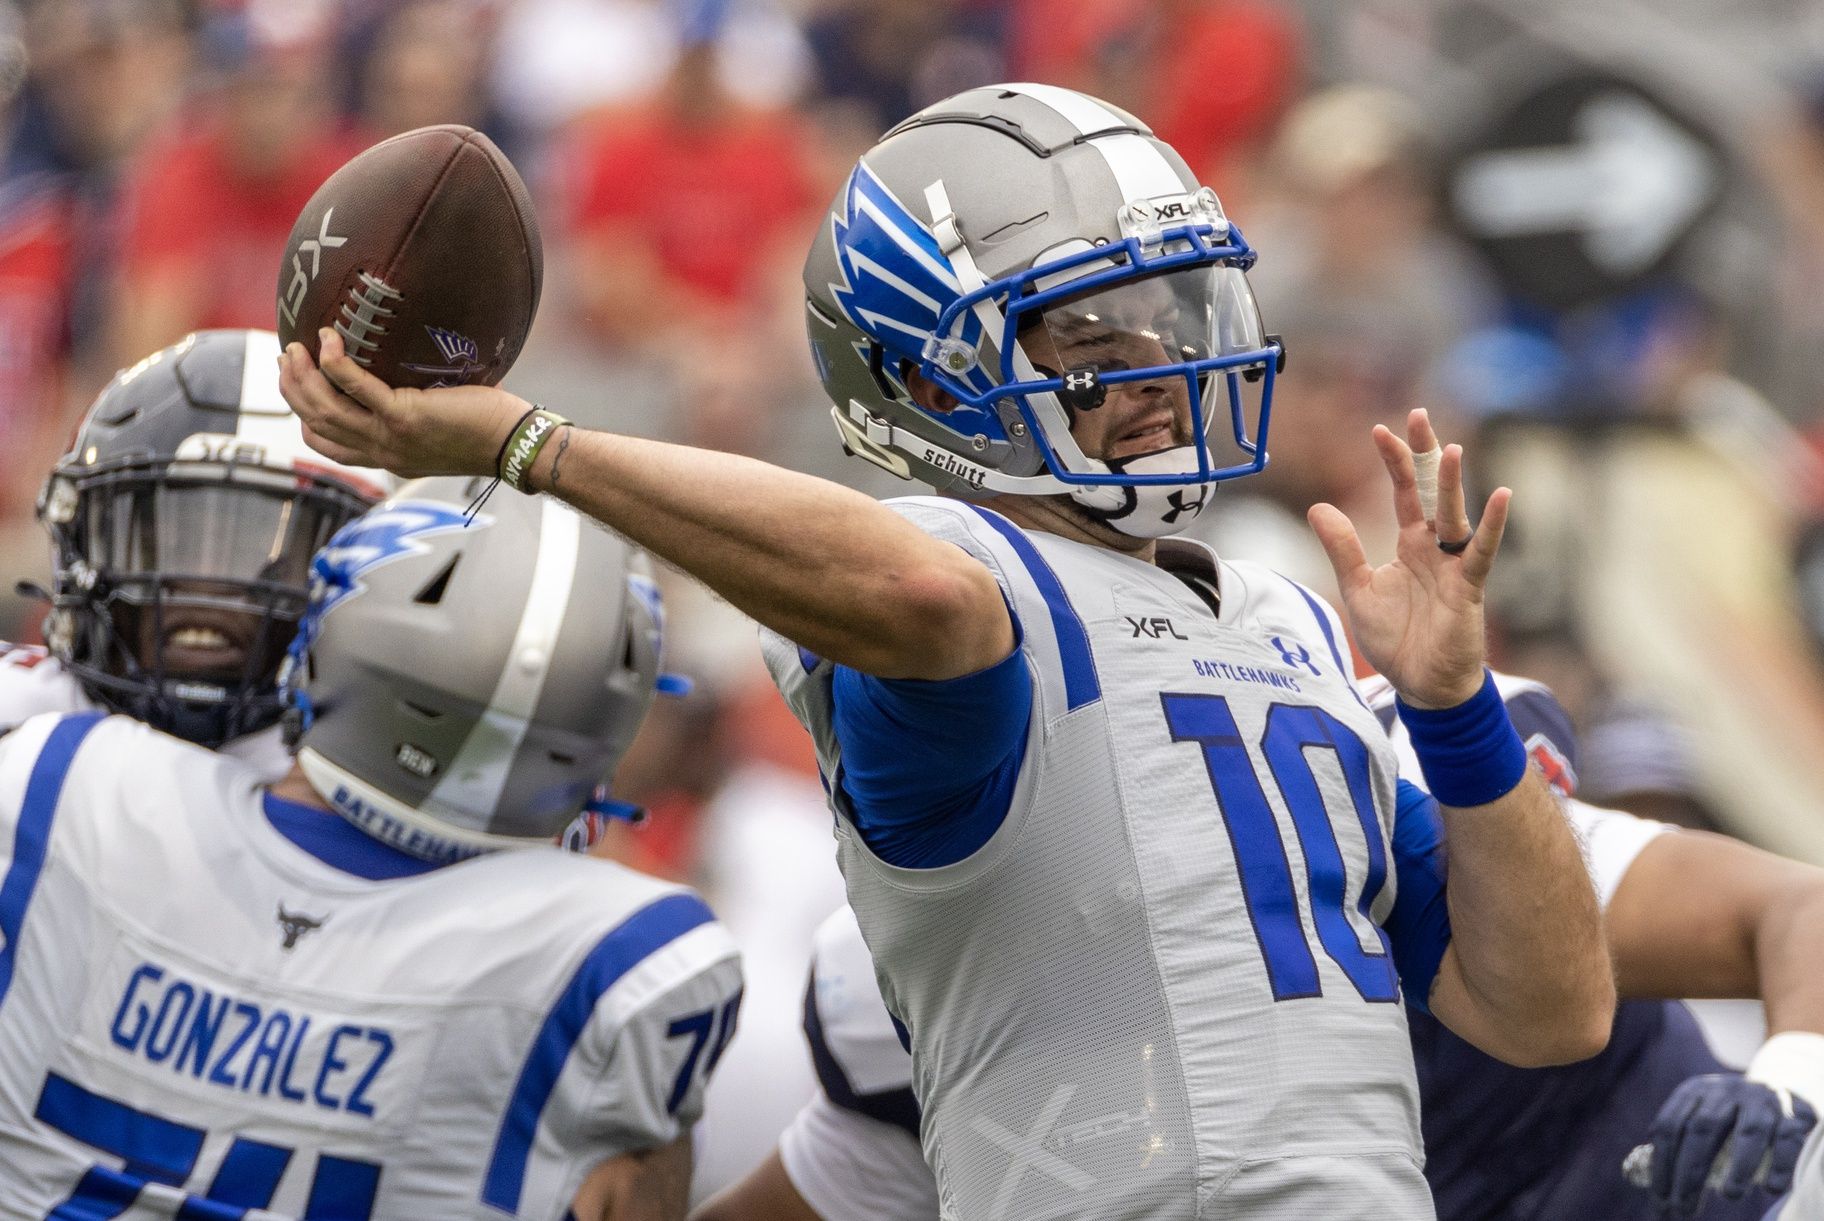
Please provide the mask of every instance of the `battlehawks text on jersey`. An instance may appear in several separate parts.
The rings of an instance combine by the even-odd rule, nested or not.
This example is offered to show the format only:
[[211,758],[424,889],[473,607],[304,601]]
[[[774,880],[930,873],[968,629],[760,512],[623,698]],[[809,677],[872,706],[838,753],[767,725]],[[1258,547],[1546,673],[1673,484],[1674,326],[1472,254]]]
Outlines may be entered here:
[[955,865],[897,869],[871,854],[840,807],[840,748],[832,728],[831,666],[768,632],[768,667],[813,739],[835,794],[839,862],[891,1009],[909,1028],[926,1157],[936,1171],[944,1216],[982,1221],[1034,1218],[1248,1218],[1252,1221],[1432,1216],[1421,1167],[1416,1084],[1392,958],[1380,927],[1395,904],[1392,852],[1396,766],[1384,733],[1355,692],[1334,615],[1294,583],[1255,565],[1221,563],[1196,543],[1162,541],[1160,564],[1197,566],[1221,588],[1220,616],[1166,568],[1035,531],[954,500],[911,498],[888,503],[933,536],[960,545],[994,573],[1020,624],[1035,694],[1028,744],[1008,815],[983,847]]
[[251,1207],[275,1218],[562,1217],[584,1173],[604,1158],[672,1140],[700,1113],[703,1080],[733,1028],[740,973],[733,943],[693,894],[607,863],[552,849],[496,853],[434,870],[368,840],[343,822],[263,796],[256,775],[241,763],[162,735],[125,717],[37,717],[0,741],[0,1216],[237,1217]]
[[[84,691],[79,680],[43,647],[0,642],[0,735],[38,714],[101,711],[100,706]],[[223,744],[221,752],[243,761],[255,769],[263,780],[276,781],[288,771],[292,760],[283,742],[281,729],[275,725]]]

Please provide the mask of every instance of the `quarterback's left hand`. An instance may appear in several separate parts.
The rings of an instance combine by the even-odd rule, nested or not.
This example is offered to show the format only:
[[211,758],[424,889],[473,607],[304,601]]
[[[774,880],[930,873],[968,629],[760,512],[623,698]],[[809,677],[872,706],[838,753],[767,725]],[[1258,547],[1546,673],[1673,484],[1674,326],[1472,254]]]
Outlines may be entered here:
[[[1716,1169],[1722,1176],[1713,1186],[1726,1198],[1739,1199],[1757,1182],[1775,1195],[1788,1190],[1798,1158],[1817,1117],[1812,1107],[1802,1098],[1729,1072],[1694,1077],[1682,1083],[1661,1107],[1651,1127],[1652,1150],[1650,1191],[1661,1210],[1680,1217],[1696,1217],[1706,1186],[1711,1185]],[[1715,1165],[1726,1147],[1726,1170]],[[1764,1161],[1767,1165],[1765,1175],[1757,1178]]]
[[[1504,531],[1511,493],[1506,487],[1493,492],[1473,533],[1465,508],[1461,446],[1445,447],[1438,469],[1438,500],[1434,527],[1422,507],[1413,453],[1430,451],[1437,443],[1427,413],[1421,409],[1409,414],[1407,442],[1377,424],[1373,439],[1391,478],[1399,538],[1395,560],[1379,567],[1370,566],[1350,518],[1328,503],[1313,506],[1307,517],[1331,561],[1357,645],[1365,658],[1410,705],[1433,708],[1453,707],[1474,696],[1483,684],[1485,653],[1483,592]],[[1439,541],[1468,541],[1460,554],[1440,549]]]

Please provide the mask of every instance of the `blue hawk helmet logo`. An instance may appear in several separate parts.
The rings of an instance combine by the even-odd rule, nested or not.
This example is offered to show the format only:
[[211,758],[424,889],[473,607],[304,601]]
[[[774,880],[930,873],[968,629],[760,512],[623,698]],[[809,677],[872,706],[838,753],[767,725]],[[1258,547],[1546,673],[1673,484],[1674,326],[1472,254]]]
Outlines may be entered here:
[[313,711],[300,683],[308,653],[320,633],[323,617],[340,604],[364,591],[361,575],[408,555],[426,553],[423,538],[471,526],[487,528],[494,520],[482,514],[472,518],[443,504],[407,501],[370,512],[342,527],[312,560],[309,602],[282,665],[277,679],[282,692],[302,713],[306,729]]
[[[893,355],[918,362],[927,339],[934,335],[943,309],[962,295],[955,270],[929,229],[912,215],[863,162],[856,165],[842,196],[842,211],[831,214],[830,233],[843,281],[829,284],[831,295],[849,321]],[[996,438],[1004,436],[994,413],[965,408],[964,412],[984,417],[965,426],[953,414],[946,423],[966,432],[983,431]],[[972,311],[963,314],[955,337],[978,350],[982,342],[982,324]],[[978,366],[957,377],[975,393],[985,392],[993,384],[986,371]],[[884,363],[883,372],[904,392],[893,359]],[[869,356],[865,346],[857,345],[857,355],[865,362]]]
[[[363,590],[360,576],[395,560],[427,551],[420,540],[430,536],[464,528],[469,522],[462,512],[438,503],[406,501],[367,514],[344,526],[313,559],[311,598],[306,620],[317,621],[340,604]],[[473,524],[481,528],[491,524],[492,519],[478,515]]]

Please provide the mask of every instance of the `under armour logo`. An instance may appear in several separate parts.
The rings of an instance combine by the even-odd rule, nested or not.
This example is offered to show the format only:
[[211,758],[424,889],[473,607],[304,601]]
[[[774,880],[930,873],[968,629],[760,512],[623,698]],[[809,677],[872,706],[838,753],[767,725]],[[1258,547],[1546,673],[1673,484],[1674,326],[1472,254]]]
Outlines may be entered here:
[[1106,402],[1107,390],[1100,380],[1100,370],[1091,364],[1066,370],[1062,375],[1060,398],[1067,407],[1073,411],[1094,410]]
[[1314,676],[1321,677],[1321,672],[1313,662],[1309,649],[1295,641],[1288,645],[1281,637],[1275,636],[1269,639],[1287,666],[1303,666]]
[[277,908],[277,919],[282,931],[282,949],[289,951],[295,947],[299,939],[306,933],[315,931],[321,928],[325,918],[314,917],[286,912],[281,902]]
[[1204,505],[1208,492],[1208,488],[1199,488],[1195,493],[1182,489],[1171,492],[1166,498],[1172,509],[1161,518],[1167,524],[1175,524],[1179,517],[1185,514],[1196,515]]

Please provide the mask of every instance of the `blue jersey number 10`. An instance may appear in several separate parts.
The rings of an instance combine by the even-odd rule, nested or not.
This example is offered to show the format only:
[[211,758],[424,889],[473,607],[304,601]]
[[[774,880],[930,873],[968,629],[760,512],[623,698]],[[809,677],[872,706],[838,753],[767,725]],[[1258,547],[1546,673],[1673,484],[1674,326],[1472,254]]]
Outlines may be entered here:
[[[207,1133],[200,1129],[145,1112],[90,1091],[52,1072],[46,1080],[35,1113],[37,1119],[80,1142],[123,1160],[120,1171],[97,1165],[83,1174],[71,1195],[48,1214],[47,1221],[107,1221],[131,1208],[144,1188],[154,1185],[183,1186],[192,1175]],[[294,1150],[238,1137],[227,1151],[205,1196],[185,1196],[175,1215],[177,1221],[233,1221],[269,1204],[294,1155]],[[302,1218],[306,1221],[364,1221],[371,1214],[381,1171],[373,1163],[324,1155],[318,1159]]]
[[[1355,731],[1320,708],[1275,703],[1270,709],[1260,747],[1290,817],[1305,858],[1312,920],[1323,950],[1343,970],[1365,1001],[1390,1002],[1398,999],[1398,981],[1384,933],[1376,926],[1379,950],[1364,950],[1344,907],[1351,902],[1364,915],[1386,880],[1387,851],[1375,809],[1368,750]],[[1226,699],[1211,694],[1162,694],[1165,718],[1174,741],[1199,744],[1237,863],[1243,893],[1276,1001],[1322,995],[1318,971],[1304,928],[1288,858],[1270,802]],[[1353,811],[1335,812],[1358,821],[1367,846],[1368,866],[1358,894],[1345,895],[1347,878],[1337,832],[1306,753],[1312,747],[1334,752],[1346,783]]]

